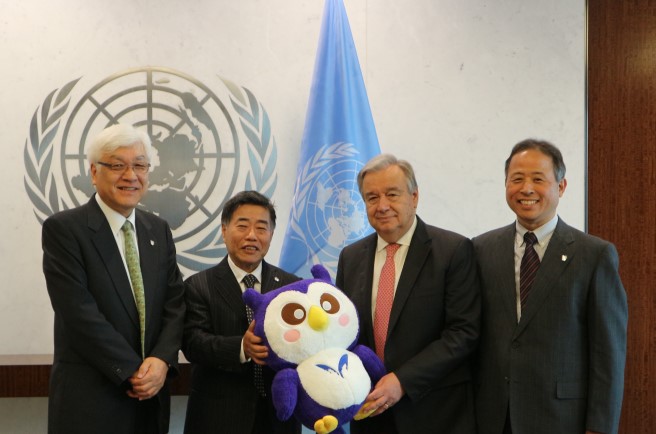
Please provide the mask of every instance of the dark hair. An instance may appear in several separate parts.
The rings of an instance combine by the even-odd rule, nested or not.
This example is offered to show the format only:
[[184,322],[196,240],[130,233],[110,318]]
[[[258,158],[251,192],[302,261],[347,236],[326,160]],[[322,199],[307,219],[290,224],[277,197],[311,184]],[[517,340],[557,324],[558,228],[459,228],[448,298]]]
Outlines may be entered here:
[[243,191],[236,194],[226,202],[223,208],[221,216],[221,222],[224,226],[228,224],[237,208],[243,205],[256,205],[265,208],[269,211],[270,220],[272,225],[272,229],[275,229],[276,223],[276,215],[275,208],[270,199],[258,192],[250,190],[252,191]]
[[566,171],[566,167],[560,150],[554,145],[547,141],[535,139],[525,139],[514,146],[511,151],[510,155],[505,162],[505,176],[507,179],[510,163],[514,155],[527,150],[534,149],[539,151],[552,159],[554,173],[557,183],[564,179]]
[[411,193],[417,192],[418,187],[414,171],[410,163],[404,160],[400,160],[391,154],[379,154],[368,161],[360,171],[357,178],[358,187],[361,195],[363,194],[362,187],[366,174],[378,172],[392,166],[398,166],[404,174],[406,179],[408,190]]

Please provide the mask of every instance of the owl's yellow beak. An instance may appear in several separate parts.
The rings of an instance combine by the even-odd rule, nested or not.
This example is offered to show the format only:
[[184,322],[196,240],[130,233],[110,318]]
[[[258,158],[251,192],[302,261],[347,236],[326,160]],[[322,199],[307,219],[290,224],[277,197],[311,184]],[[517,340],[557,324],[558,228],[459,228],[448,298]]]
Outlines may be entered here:
[[327,326],[329,321],[328,316],[323,309],[315,305],[310,307],[308,318],[308,322],[311,328],[316,331],[320,331],[324,330]]

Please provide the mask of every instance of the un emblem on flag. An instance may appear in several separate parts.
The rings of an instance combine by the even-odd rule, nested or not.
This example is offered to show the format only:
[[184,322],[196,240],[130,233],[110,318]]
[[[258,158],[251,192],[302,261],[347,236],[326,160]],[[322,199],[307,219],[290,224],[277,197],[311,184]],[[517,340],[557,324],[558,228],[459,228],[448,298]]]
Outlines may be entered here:
[[297,182],[297,191],[302,192],[297,196],[292,213],[292,221],[290,227],[294,238],[302,240],[308,249],[308,260],[313,263],[320,263],[334,273],[341,249],[372,232],[367,219],[366,209],[357,185],[357,175],[363,166],[358,157],[359,152],[352,143],[340,142],[322,147],[305,165]]
[[271,197],[276,187],[276,147],[267,113],[250,91],[224,79],[219,86],[211,87],[188,75],[168,68],[146,67],[132,69],[115,74],[90,87],[84,94],[75,99],[73,90],[80,80],[74,80],[49,94],[32,118],[29,138],[25,144],[26,189],[39,222],[56,212],[84,204],[95,191],[91,181],[85,146],[93,136],[108,126],[118,122],[132,124],[149,133],[155,154],[149,176],[149,190],[138,206],[167,220],[172,230],[178,253],[178,264],[196,272],[215,264],[226,252],[218,223],[225,202],[237,191],[251,188]]

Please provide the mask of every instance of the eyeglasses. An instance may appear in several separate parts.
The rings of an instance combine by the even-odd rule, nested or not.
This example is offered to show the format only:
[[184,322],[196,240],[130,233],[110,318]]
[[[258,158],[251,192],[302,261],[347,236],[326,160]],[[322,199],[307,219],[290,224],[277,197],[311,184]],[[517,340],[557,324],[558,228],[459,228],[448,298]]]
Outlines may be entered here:
[[109,168],[112,172],[119,173],[124,173],[128,168],[132,168],[133,171],[137,174],[146,174],[151,166],[151,164],[147,163],[146,164],[142,163],[131,164],[121,163],[114,163],[112,164],[98,161],[99,162],[95,163]]

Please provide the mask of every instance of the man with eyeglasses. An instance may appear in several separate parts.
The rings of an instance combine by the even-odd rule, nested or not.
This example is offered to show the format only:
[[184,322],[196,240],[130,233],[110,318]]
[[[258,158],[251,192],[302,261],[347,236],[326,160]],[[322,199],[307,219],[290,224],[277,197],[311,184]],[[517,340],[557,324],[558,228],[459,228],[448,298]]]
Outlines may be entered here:
[[87,147],[87,156],[96,193],[85,205],[53,215],[44,222],[42,231],[43,269],[49,294],[55,315],[54,334],[54,359],[50,382],[48,420],[48,432],[52,433],[168,433],[170,398],[166,379],[177,371],[178,351],[181,345],[184,316],[183,282],[176,260],[176,253],[169,225],[158,217],[136,208],[147,189],[152,142],[146,133],[129,125],[117,124],[102,131]]
[[375,349],[389,371],[375,386],[365,402],[368,411],[373,411],[373,415],[350,425],[353,434],[412,434],[418,433],[475,434],[473,390],[470,360],[479,336],[480,310],[479,289],[471,241],[461,235],[426,224],[416,215],[419,193],[412,165],[387,153],[372,158],[358,174],[358,186],[366,207],[368,220],[377,232],[344,248],[339,257],[336,285],[352,299],[358,310],[361,323],[360,343]]

